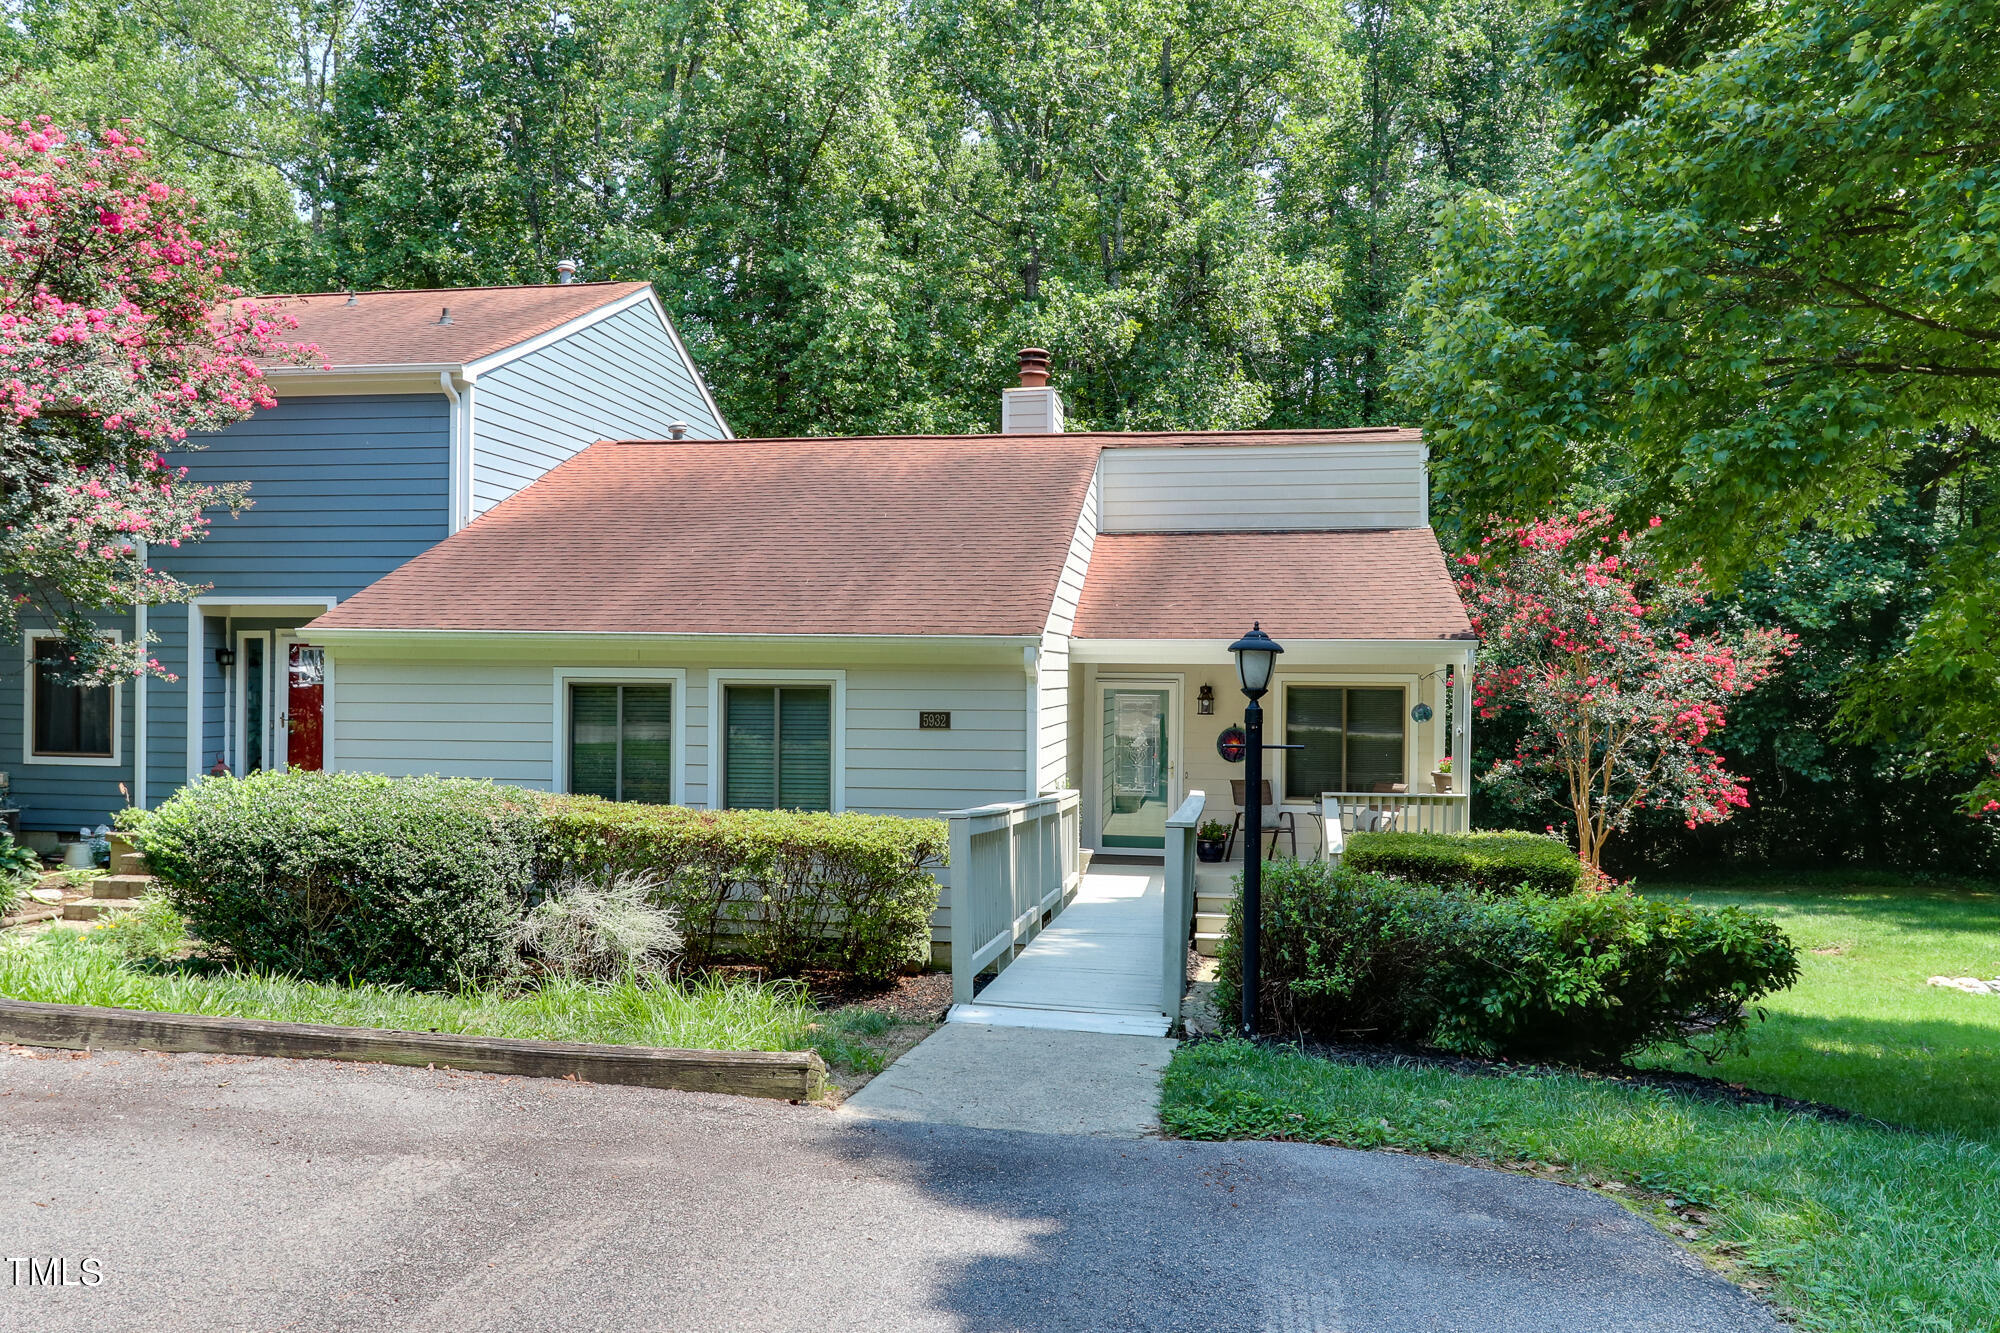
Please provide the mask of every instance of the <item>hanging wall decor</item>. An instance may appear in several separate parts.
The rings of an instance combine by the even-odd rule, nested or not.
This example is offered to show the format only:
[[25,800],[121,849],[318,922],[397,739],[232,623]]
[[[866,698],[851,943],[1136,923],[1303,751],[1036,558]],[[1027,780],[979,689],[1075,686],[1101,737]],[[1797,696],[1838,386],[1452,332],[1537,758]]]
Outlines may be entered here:
[[1434,714],[1431,706],[1426,703],[1418,702],[1411,710],[1411,718],[1418,723],[1424,723],[1430,721]]
[[1244,761],[1247,749],[1247,735],[1241,726],[1233,725],[1221,731],[1217,741],[1217,752],[1227,763],[1240,763]]

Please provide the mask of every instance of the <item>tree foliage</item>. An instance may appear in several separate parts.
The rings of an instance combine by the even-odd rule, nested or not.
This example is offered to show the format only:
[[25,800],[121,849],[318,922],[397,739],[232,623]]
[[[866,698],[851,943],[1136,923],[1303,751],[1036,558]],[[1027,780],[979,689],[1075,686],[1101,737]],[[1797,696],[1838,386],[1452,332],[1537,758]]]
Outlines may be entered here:
[[185,600],[191,589],[147,565],[147,544],[174,546],[201,537],[210,507],[240,503],[241,492],[194,484],[164,463],[160,452],[195,432],[223,426],[273,402],[257,358],[308,357],[312,350],[285,342],[281,326],[222,281],[229,251],[203,240],[187,194],[151,178],[144,148],[114,130],[95,143],[77,143],[47,124],[0,127],[0,524],[0,631],[15,636],[25,613],[57,626],[72,646],[76,672],[94,680],[151,666],[143,643],[110,644],[96,633],[90,613],[115,606]]
[[1994,63],[1981,54],[2000,24],[1996,0],[1824,0],[1631,7],[1590,0],[1569,6],[1542,35],[1543,54],[1586,110],[1575,145],[1546,189],[1511,202],[1474,194],[1444,211],[1437,268],[1414,291],[1423,334],[1402,381],[1430,430],[1443,488],[1460,514],[1529,517],[1588,481],[1606,488],[1623,519],[1663,513],[1662,548],[1683,561],[1697,553],[1724,582],[1773,559],[1802,531],[1851,540],[1872,530],[1884,499],[1901,493],[1920,453],[1930,460],[1943,543],[1925,572],[1924,612],[1903,634],[1897,659],[1854,686],[1842,709],[1847,727],[1895,741],[1918,767],[1983,770],[1974,808],[2000,795],[1991,764],[2000,729],[2000,678],[1991,647],[2000,628],[2000,529],[1990,502],[2000,358],[2000,128]]
[[1690,635],[1684,625],[1701,598],[1694,572],[1664,567],[1654,558],[1647,540],[1611,530],[1608,514],[1588,512],[1570,520],[1542,520],[1504,534],[1505,559],[1467,554],[1460,584],[1484,650],[1473,684],[1473,708],[1482,719],[1512,718],[1517,746],[1481,776],[1490,787],[1540,797],[1551,782],[1571,812],[1580,857],[1601,872],[1605,844],[1645,809],[1669,811],[1689,827],[1726,820],[1749,796],[1715,747],[1731,702],[1765,681],[1791,646],[1789,636],[1772,628]]

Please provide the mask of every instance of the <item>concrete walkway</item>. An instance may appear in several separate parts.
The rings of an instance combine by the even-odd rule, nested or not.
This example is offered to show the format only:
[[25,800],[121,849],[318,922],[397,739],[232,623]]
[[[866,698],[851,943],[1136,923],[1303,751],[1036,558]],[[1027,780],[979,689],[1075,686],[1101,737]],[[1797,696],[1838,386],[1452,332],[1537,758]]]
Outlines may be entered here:
[[1172,1022],[1161,1006],[1162,944],[1164,925],[1164,875],[1160,867],[1141,864],[1092,864],[1069,907],[1044,930],[968,1004],[954,1005],[950,1022],[1163,1037]]
[[1138,1138],[1156,1131],[1161,1079],[1177,1042],[1164,1038],[952,1022],[945,1025],[864,1086],[841,1107],[844,1116],[1059,1134]]

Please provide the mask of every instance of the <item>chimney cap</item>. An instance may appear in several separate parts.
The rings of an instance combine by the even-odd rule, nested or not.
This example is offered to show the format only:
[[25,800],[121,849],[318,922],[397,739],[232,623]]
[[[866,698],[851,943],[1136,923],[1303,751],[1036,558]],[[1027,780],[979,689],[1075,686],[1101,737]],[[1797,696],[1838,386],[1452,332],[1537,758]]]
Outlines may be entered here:
[[668,428],[671,439],[682,440],[686,437],[690,428],[689,424],[683,421],[676,421],[669,424]]
[[579,266],[578,261],[566,258],[558,262],[556,266],[558,283],[565,285],[572,283]]
[[1034,388],[1046,386],[1049,377],[1050,355],[1046,349],[1035,347],[1021,348],[1018,357],[1020,385],[1025,388]]

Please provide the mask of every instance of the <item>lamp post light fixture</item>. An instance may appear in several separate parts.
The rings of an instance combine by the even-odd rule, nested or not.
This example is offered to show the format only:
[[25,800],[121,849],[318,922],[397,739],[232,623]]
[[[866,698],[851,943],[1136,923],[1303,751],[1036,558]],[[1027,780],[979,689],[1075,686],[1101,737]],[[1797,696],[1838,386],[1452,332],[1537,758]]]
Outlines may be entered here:
[[1240,965],[1242,986],[1240,1018],[1241,1034],[1248,1039],[1257,1035],[1258,948],[1261,931],[1261,862],[1263,759],[1263,710],[1259,701],[1269,688],[1277,655],[1284,650],[1253,621],[1253,629],[1229,647],[1236,658],[1239,681],[1247,701],[1244,716],[1245,745],[1244,826],[1245,844]]

